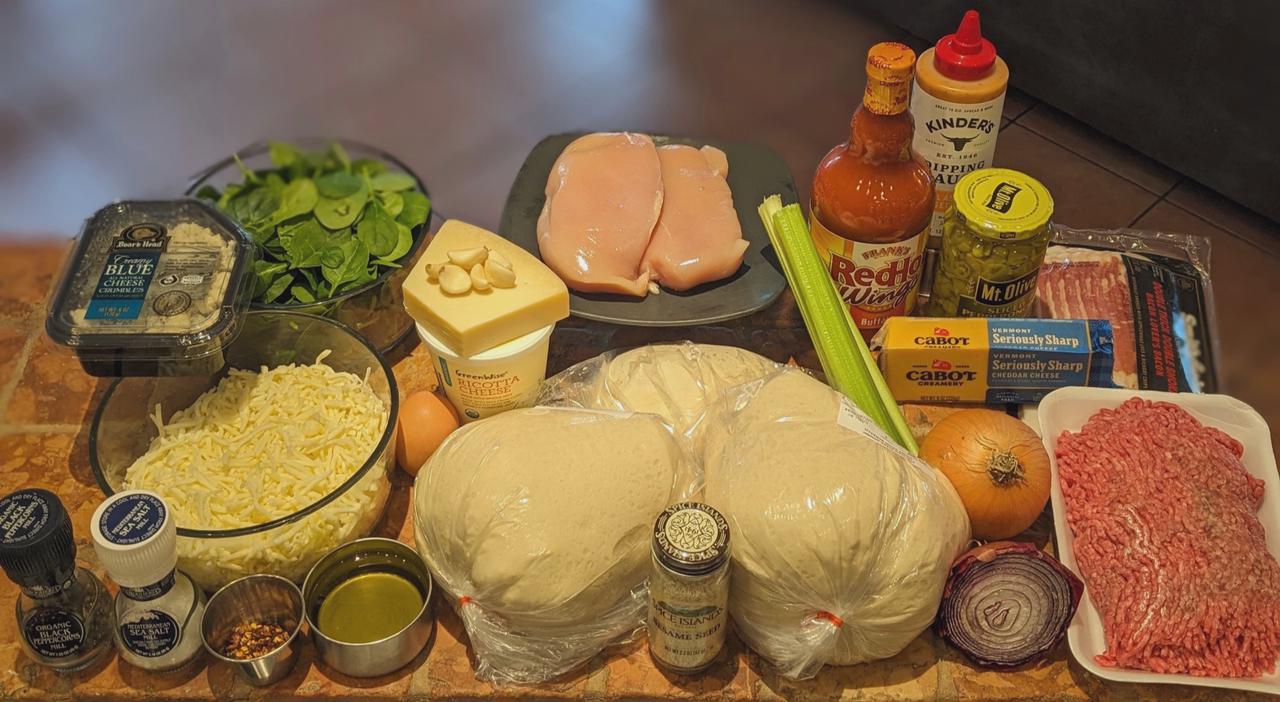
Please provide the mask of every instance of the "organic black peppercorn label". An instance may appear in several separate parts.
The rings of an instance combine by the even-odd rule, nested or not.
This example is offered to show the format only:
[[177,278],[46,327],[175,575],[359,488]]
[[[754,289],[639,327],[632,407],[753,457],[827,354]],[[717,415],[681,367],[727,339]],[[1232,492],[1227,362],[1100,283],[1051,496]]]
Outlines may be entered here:
[[55,607],[38,607],[32,611],[23,623],[23,636],[33,651],[41,656],[48,658],[62,658],[76,654],[81,650],[85,636],[84,624],[81,619],[69,611]]

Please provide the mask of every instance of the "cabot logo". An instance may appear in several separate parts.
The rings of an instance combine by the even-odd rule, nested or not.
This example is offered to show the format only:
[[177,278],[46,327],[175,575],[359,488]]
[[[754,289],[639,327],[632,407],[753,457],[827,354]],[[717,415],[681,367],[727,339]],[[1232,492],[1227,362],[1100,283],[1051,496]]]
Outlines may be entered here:
[[931,368],[935,370],[952,370],[952,365],[951,363],[941,359],[936,359],[931,363]]
[[[957,384],[976,381],[978,376],[976,371],[957,370],[951,369],[950,364],[940,361],[934,361],[934,367],[928,370],[911,370],[906,373],[906,380],[927,384]],[[945,369],[937,366],[938,362],[946,365]]]
[[912,339],[917,346],[940,347],[949,347],[968,346],[970,342],[970,338],[966,336],[951,336],[951,332],[944,328],[939,327],[934,329],[932,335],[928,336],[919,336]]

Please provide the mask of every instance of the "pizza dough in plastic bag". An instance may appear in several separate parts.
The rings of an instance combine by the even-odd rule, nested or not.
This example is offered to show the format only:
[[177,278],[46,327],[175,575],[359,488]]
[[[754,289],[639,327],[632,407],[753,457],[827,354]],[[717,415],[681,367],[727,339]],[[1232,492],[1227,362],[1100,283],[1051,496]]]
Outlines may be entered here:
[[621,353],[610,351],[575,365],[547,380],[537,404],[620,410],[656,414],[673,427],[677,435],[683,435],[691,429],[707,407],[727,389],[766,376],[781,366],[749,350],[728,346],[686,342],[641,346]]
[[551,679],[581,664],[609,644],[634,634],[644,623],[651,528],[656,516],[669,504],[688,497],[691,481],[685,454],[667,426],[653,415],[575,409],[538,407],[514,410],[468,425],[452,434],[422,467],[414,488],[414,521],[418,549],[452,606],[460,613],[477,659],[477,677],[494,682],[535,683]]
[[845,397],[798,369],[784,368],[767,378],[729,392],[704,416],[701,449],[706,477],[706,501],[724,514],[731,526],[732,560],[730,611],[738,632],[750,647],[790,677],[812,677],[824,664],[847,665],[894,656],[930,625],[936,613],[949,567],[970,539],[969,524],[962,503],[945,477],[895,444]]

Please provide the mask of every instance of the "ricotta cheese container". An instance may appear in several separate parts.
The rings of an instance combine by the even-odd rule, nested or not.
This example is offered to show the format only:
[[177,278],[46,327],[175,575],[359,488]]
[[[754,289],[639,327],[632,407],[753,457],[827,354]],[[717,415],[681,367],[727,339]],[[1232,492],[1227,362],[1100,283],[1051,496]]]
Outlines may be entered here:
[[447,397],[459,413],[460,419],[464,424],[509,410],[532,405],[539,393],[546,374],[550,338],[554,323],[485,351],[469,356],[463,355],[419,323],[416,330],[430,353],[437,378]]

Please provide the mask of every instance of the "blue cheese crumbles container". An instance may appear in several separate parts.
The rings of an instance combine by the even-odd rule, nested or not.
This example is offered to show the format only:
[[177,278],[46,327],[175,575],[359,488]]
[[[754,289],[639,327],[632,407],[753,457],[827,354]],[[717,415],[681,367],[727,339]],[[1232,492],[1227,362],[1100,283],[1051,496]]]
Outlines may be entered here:
[[194,199],[165,201],[123,201],[106,206],[89,218],[78,235],[49,305],[45,329],[53,341],[74,351],[86,372],[97,377],[199,375],[217,372],[224,364],[222,351],[238,334],[252,291],[256,250],[251,239],[238,225],[211,206]]

